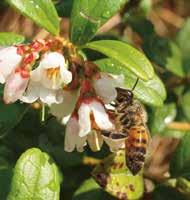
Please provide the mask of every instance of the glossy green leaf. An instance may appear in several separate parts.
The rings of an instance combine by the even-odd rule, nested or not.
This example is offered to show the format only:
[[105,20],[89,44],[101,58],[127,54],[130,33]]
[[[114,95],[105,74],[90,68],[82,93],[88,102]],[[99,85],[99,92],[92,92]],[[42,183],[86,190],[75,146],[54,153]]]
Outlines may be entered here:
[[169,104],[164,104],[161,108],[157,108],[153,110],[151,115],[150,118],[151,119],[149,127],[151,131],[152,134],[158,134],[162,132],[168,124],[172,122],[175,118],[177,113],[176,112],[176,107],[175,103],[167,103]]
[[117,61],[140,78],[144,80],[148,80],[153,78],[154,74],[154,70],[151,64],[144,54],[139,51],[126,43],[118,41],[110,40],[99,40],[101,41],[97,41],[89,43],[85,45],[85,48],[89,48],[100,52],[113,59]]
[[55,35],[58,35],[59,33],[59,25],[60,21],[59,20],[58,15],[54,6],[54,5],[51,0],[8,0],[9,4],[10,4],[20,11],[22,14],[27,16],[28,17],[40,26],[44,28],[51,33]]
[[17,33],[7,32],[1,32],[0,35],[0,46],[9,46],[21,43],[25,40],[24,36],[16,34]]
[[190,91],[189,90],[182,96],[181,101],[181,105],[183,112],[189,121],[190,119]]
[[190,179],[190,147],[189,149],[190,143],[190,132],[186,132],[185,136],[182,139],[176,150],[173,155],[172,159],[170,163],[170,172],[172,177],[184,177]]
[[103,189],[112,195],[119,199],[126,199],[133,200],[138,199],[143,195],[144,189],[143,178],[141,172],[138,174],[134,176],[132,174],[126,166],[125,163],[125,154],[123,150],[120,150],[104,159],[102,163],[96,167],[92,173],[93,176],[99,185],[103,187]]
[[81,45],[85,44],[87,42],[91,39],[92,39],[95,34],[100,27],[102,25],[114,15],[121,8],[123,4],[127,2],[127,0],[97,0],[75,0],[74,3],[71,16],[71,40],[74,44]]
[[163,131],[159,133],[159,135],[165,137],[163,136],[168,137],[179,138],[177,139],[183,138],[186,133],[186,131],[173,129],[169,128],[166,127]]
[[114,200],[115,198],[111,196],[107,193],[103,191],[97,183],[92,179],[89,179],[82,183],[82,184],[76,192],[75,192],[73,197],[72,200],[91,200],[92,198],[98,200]]
[[60,184],[60,179],[58,169],[55,164],[47,154],[42,152],[38,149],[32,148],[23,153],[17,162],[15,168],[11,186],[11,190],[8,197],[8,200],[24,200],[28,199],[33,200],[59,200]]
[[167,186],[158,186],[154,191],[152,197],[153,200],[187,200],[186,197],[175,189]]
[[[166,97],[166,91],[164,86],[162,82],[156,74],[154,74],[153,79],[148,81],[139,80],[139,81],[137,85],[134,90],[134,93],[135,97],[146,104],[154,106],[161,106]],[[124,74],[125,78],[125,84],[126,88],[130,89],[134,87],[133,86],[137,79],[138,78],[125,67],[112,59],[100,59],[102,60],[98,60],[95,62],[101,70],[101,71],[110,73],[118,75],[120,74]]]

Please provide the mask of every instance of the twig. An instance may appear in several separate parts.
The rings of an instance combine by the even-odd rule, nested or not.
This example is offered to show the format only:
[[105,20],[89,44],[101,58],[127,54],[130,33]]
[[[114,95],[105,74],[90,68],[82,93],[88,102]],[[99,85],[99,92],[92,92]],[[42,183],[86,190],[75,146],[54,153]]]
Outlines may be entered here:
[[189,131],[190,129],[190,123],[186,122],[171,122],[170,125],[169,123],[167,127],[172,129],[184,131]]
[[86,165],[94,166],[101,163],[101,160],[93,157],[87,156],[86,155],[83,159],[83,164]]

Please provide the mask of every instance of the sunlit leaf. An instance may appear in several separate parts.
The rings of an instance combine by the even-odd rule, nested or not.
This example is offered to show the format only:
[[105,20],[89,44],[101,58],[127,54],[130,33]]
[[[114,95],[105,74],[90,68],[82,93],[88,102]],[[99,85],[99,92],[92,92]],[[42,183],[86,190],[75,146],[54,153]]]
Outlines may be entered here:
[[0,46],[8,46],[17,44],[21,43],[25,40],[24,36],[14,33],[10,32],[1,32],[0,35]]
[[60,184],[60,179],[58,169],[55,164],[47,154],[42,152],[38,149],[33,148],[28,150],[24,153],[21,156],[17,162],[15,168],[11,186],[11,190],[8,197],[8,200],[22,200],[27,199],[38,200],[36,199],[45,200],[59,200]]
[[93,176],[97,183],[106,191],[112,195],[119,199],[127,199],[131,200],[138,199],[142,196],[144,189],[143,178],[141,172],[138,174],[134,176],[132,174],[126,166],[125,163],[125,155],[124,151],[121,150],[111,155],[104,159],[102,163],[96,167],[92,173]]
[[54,5],[51,0],[8,0],[9,4],[10,4],[20,11],[20,12],[28,17],[40,26],[44,28],[51,33],[55,35],[58,35],[59,33],[59,20],[58,15],[54,6]]
[[89,43],[85,45],[85,48],[89,48],[100,52],[113,59],[117,61],[140,78],[144,80],[148,80],[153,78],[154,74],[154,70],[151,64],[144,54],[139,51],[126,43],[118,41],[110,40],[99,40],[101,41],[96,41]]
[[[164,86],[161,80],[155,74],[152,79],[152,80],[147,81],[139,80],[137,85],[134,90],[134,93],[135,97],[146,104],[156,106],[161,106],[166,97],[166,91]],[[100,59],[102,60],[98,60],[95,62],[98,66],[103,72],[106,72],[119,75],[119,74],[123,74],[125,77],[125,84],[126,88],[130,89],[133,88],[134,84],[137,80],[137,76],[136,76],[125,67],[112,59]]]
[[102,25],[109,19],[120,9],[122,5],[128,1],[128,0],[98,0],[75,0],[74,3],[72,11],[71,20],[71,41],[76,44],[79,45],[85,44],[87,42],[92,38],[100,27]]

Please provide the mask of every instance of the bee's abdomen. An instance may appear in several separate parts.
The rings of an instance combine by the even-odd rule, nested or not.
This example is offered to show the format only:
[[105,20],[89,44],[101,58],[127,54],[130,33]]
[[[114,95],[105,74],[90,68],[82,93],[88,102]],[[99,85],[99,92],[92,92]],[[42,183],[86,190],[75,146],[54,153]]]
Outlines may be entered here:
[[126,141],[126,161],[127,165],[130,170],[134,175],[138,173],[140,171],[144,164],[146,152],[147,152],[148,140],[148,135],[146,130],[144,126],[138,126],[136,127],[132,127],[129,132],[129,136],[127,140]]

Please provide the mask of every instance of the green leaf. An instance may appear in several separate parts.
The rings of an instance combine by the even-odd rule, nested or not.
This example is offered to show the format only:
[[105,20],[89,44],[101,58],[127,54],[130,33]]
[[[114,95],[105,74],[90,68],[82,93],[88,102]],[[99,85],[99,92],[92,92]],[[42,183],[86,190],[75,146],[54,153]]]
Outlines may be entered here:
[[190,132],[186,132],[185,136],[183,137],[174,154],[170,163],[170,172],[172,177],[184,177],[190,179],[190,147],[189,149],[190,143]]
[[57,5],[56,3],[56,8],[59,15],[59,16],[64,17],[70,17],[73,4],[74,0],[65,0],[63,1],[58,1]]
[[182,177],[178,178],[176,183],[176,187],[186,195],[189,197],[190,195],[190,181],[184,178],[180,178]]
[[55,35],[58,35],[59,33],[59,25],[60,21],[59,20],[58,15],[54,6],[54,5],[51,0],[8,0],[8,3],[15,7],[17,9],[24,15],[28,17],[40,26],[44,28],[51,33]]
[[190,119],[190,90],[189,90],[182,96],[181,101],[181,105],[183,112],[189,121]]
[[167,186],[158,186],[154,191],[152,197],[153,200],[187,200],[184,195],[179,192],[175,189]]
[[95,34],[100,27],[101,26],[115,14],[121,8],[123,4],[127,2],[127,0],[117,0],[119,1],[113,0],[75,0],[74,3],[71,16],[71,40],[74,44],[81,45],[85,44],[87,42],[91,39],[92,39]]
[[180,49],[182,52],[184,58],[189,58],[190,46],[189,42],[186,42],[190,40],[190,18],[188,18],[181,29],[180,30],[177,35],[176,40],[177,43],[180,48]]
[[[149,59],[158,65],[164,68],[178,76],[183,77],[185,76],[185,71],[184,73],[182,58],[182,54],[178,46],[171,40],[161,37],[157,35],[151,22],[142,18],[130,19],[129,17],[129,22],[133,29],[142,36],[143,40],[143,44],[142,46],[145,53]],[[143,31],[141,27],[145,27],[143,29]]]
[[38,149],[32,148],[23,153],[17,162],[15,168],[11,186],[11,190],[8,197],[8,200],[24,200],[28,199],[33,200],[59,200],[60,185],[60,181],[58,169],[55,164],[47,154],[42,152]]
[[3,137],[9,131],[15,127],[21,120],[25,114],[28,110],[28,107],[24,106],[26,105],[17,104],[17,103],[9,105],[5,105],[0,99],[0,111],[1,109],[0,116],[0,137]]
[[84,46],[85,48],[89,48],[100,52],[113,59],[117,61],[140,78],[144,80],[148,80],[153,78],[154,74],[154,70],[151,64],[148,59],[144,56],[144,54],[139,51],[126,43],[118,41],[110,40],[99,40],[101,41],[96,41],[89,43]]
[[8,46],[17,44],[21,43],[25,40],[24,36],[16,34],[17,33],[5,32],[1,32],[0,35],[0,46]]
[[91,200],[92,198],[98,200],[103,200],[103,199],[108,200],[112,200],[116,199],[114,198],[102,190],[98,184],[92,179],[87,179],[89,180],[84,181],[77,191],[75,192],[73,197],[72,200]]
[[12,169],[1,169],[0,172],[0,199],[3,200],[7,199],[7,196],[9,192],[11,183],[12,173]]
[[133,200],[138,199],[143,195],[144,189],[143,178],[141,172],[138,174],[134,176],[129,170],[126,166],[125,161],[125,154],[123,150],[121,150],[117,152],[113,154],[112,154],[103,160],[104,161],[93,170],[92,174],[94,178],[100,186],[102,186],[104,190],[119,199],[126,199]]
[[175,103],[167,103],[169,104],[164,104],[161,108],[157,108],[153,110],[153,112],[150,117],[151,120],[150,123],[149,127],[151,131],[151,133],[155,134],[159,134],[160,133],[164,130],[167,125],[168,124],[172,122],[175,118],[177,113],[176,112],[176,107]]
[[[137,85],[134,90],[134,93],[135,97],[144,103],[153,106],[161,106],[166,97],[166,91],[164,86],[162,82],[156,74],[154,74],[153,79],[148,81],[139,80]],[[101,70],[101,71],[110,73],[118,75],[122,73],[125,77],[125,87],[129,89],[131,89],[136,81],[137,77],[125,67],[119,63],[112,59],[100,59],[102,60],[98,60],[95,62]]]

